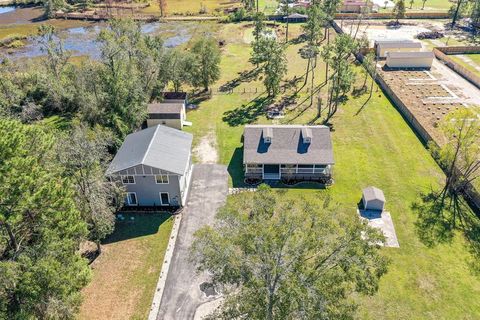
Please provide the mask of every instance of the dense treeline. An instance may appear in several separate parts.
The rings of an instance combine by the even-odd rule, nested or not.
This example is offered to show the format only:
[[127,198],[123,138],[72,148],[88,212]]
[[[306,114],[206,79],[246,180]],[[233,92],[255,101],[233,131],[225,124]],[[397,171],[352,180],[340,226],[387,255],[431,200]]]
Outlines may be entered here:
[[114,230],[114,214],[123,203],[124,192],[123,187],[107,180],[104,174],[114,152],[126,135],[138,129],[145,119],[147,103],[159,99],[166,88],[179,90],[186,85],[206,89],[219,77],[220,52],[215,40],[206,36],[193,44],[190,50],[164,48],[161,38],[142,34],[139,24],[128,20],[114,20],[97,36],[102,53],[98,60],[83,59],[77,63],[64,48],[52,27],[43,25],[39,30],[41,47],[46,56],[20,65],[5,59],[0,63],[0,319],[73,319],[81,302],[80,289],[88,283],[90,272],[81,247],[87,240],[97,244],[97,255],[101,250],[100,241]]

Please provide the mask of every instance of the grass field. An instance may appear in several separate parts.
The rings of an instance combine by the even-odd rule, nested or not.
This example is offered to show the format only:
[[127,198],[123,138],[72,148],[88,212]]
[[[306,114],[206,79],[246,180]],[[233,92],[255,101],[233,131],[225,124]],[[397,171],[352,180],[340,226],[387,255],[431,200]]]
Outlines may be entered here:
[[[410,6],[410,2],[409,0],[405,0],[405,5],[407,12],[410,11],[420,12],[425,11],[448,11],[453,4],[453,3],[448,0],[426,0],[424,9],[422,11],[423,1],[421,0],[414,0],[412,7]],[[392,10],[392,8],[383,9],[381,6],[380,11],[381,12],[387,12]]]
[[[334,126],[333,139],[336,162],[334,174],[335,184],[327,191],[317,189],[310,184],[297,189],[289,189],[289,193],[315,197],[320,192],[330,192],[340,209],[353,215],[363,187],[373,185],[383,189],[387,198],[387,208],[391,212],[400,244],[399,250],[386,248],[382,251],[392,261],[388,273],[382,280],[379,291],[374,297],[357,297],[360,303],[359,318],[364,319],[478,319],[480,315],[480,302],[477,298],[480,293],[480,279],[470,273],[468,266],[469,256],[463,239],[458,235],[451,244],[428,248],[421,243],[415,228],[416,215],[411,208],[412,204],[419,199],[420,194],[438,186],[443,178],[443,174],[421,142],[387,98],[376,88],[372,99],[364,106],[367,96],[351,97],[332,120]],[[218,36],[229,41],[223,49],[222,78],[217,86],[229,83],[238,84],[233,94],[214,94],[211,99],[201,102],[198,110],[189,112],[188,119],[194,123],[190,129],[195,135],[195,145],[205,136],[214,133],[221,163],[228,166],[231,185],[241,185],[241,135],[245,123],[272,123],[263,116],[262,107],[265,103],[260,79],[250,79],[239,83],[239,73],[253,69],[248,62],[250,49],[245,42],[250,31],[244,24],[223,26]],[[281,123],[310,123],[315,117],[316,111],[306,103],[300,104],[306,97],[305,87],[297,98],[297,105]],[[306,62],[298,57],[299,44],[289,46],[288,53],[289,68],[288,79],[303,75]],[[320,84],[324,79],[323,64],[319,62],[316,83]],[[299,25],[291,26],[292,36],[299,33]],[[250,92],[257,87],[258,93],[242,93],[244,89]],[[362,80],[358,79],[357,88]]]
[[169,238],[173,220],[169,214],[161,214],[150,213],[146,214],[124,215],[125,220],[117,223],[115,231],[103,244],[103,253],[92,263],[93,275],[92,281],[83,291],[84,302],[81,307],[79,319],[97,320],[110,319],[146,319],[148,315]]
[[[200,1],[182,0],[169,0],[167,3],[167,15],[197,15],[201,13],[210,15],[223,12],[223,10],[242,6],[241,5],[241,1],[207,0]],[[259,0],[259,6],[260,10],[268,14],[273,14],[279,3],[275,0]],[[158,1],[151,1],[150,6],[142,10],[143,13],[158,14],[160,13]]]
[[468,70],[480,76],[480,54],[465,54],[461,55],[449,55],[449,57],[459,64],[464,67]]

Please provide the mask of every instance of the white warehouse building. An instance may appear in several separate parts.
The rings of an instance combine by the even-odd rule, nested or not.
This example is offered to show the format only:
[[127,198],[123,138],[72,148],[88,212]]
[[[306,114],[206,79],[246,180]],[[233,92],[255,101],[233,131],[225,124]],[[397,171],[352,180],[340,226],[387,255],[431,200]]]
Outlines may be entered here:
[[390,68],[419,68],[430,69],[432,65],[434,57],[434,53],[430,51],[428,52],[387,52],[386,61],[386,66]]
[[416,52],[421,51],[422,47],[422,43],[409,40],[376,40],[374,46],[377,57],[382,58],[386,58],[387,52]]

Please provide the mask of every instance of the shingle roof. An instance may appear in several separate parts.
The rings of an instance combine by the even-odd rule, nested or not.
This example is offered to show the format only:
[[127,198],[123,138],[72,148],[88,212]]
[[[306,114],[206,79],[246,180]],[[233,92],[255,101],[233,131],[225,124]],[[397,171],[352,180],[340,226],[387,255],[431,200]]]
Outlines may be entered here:
[[370,187],[364,188],[363,191],[363,196],[366,201],[379,200],[383,202],[385,202],[385,199],[383,191],[375,187],[371,186]]
[[[304,143],[301,132],[306,126],[296,125],[246,125],[244,131],[244,153],[243,162],[251,164],[334,164],[333,152],[330,131],[328,127],[324,126],[308,126],[311,131],[312,138],[310,143]],[[263,134],[265,128],[271,129],[272,133],[271,143],[264,143]]]
[[172,128],[160,125],[157,125],[128,135],[112,161],[107,171],[107,174],[112,174],[141,164],[180,175],[183,175],[186,167],[188,165],[192,142],[192,135],[188,133]]
[[158,114],[177,113],[181,113],[183,108],[183,104],[181,103],[177,103],[163,102],[161,103],[154,103],[148,104],[147,109],[147,113],[150,114]]

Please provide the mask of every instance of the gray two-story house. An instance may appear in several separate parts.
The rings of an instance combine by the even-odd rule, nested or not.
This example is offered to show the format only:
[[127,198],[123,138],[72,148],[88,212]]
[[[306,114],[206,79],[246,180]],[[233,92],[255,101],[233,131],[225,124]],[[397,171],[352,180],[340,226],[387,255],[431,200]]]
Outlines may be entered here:
[[107,171],[108,176],[119,181],[125,186],[127,194],[124,205],[131,206],[184,206],[186,199],[190,182],[192,168],[191,155],[192,135],[182,131],[161,125],[157,125],[128,135],[112,161]]

